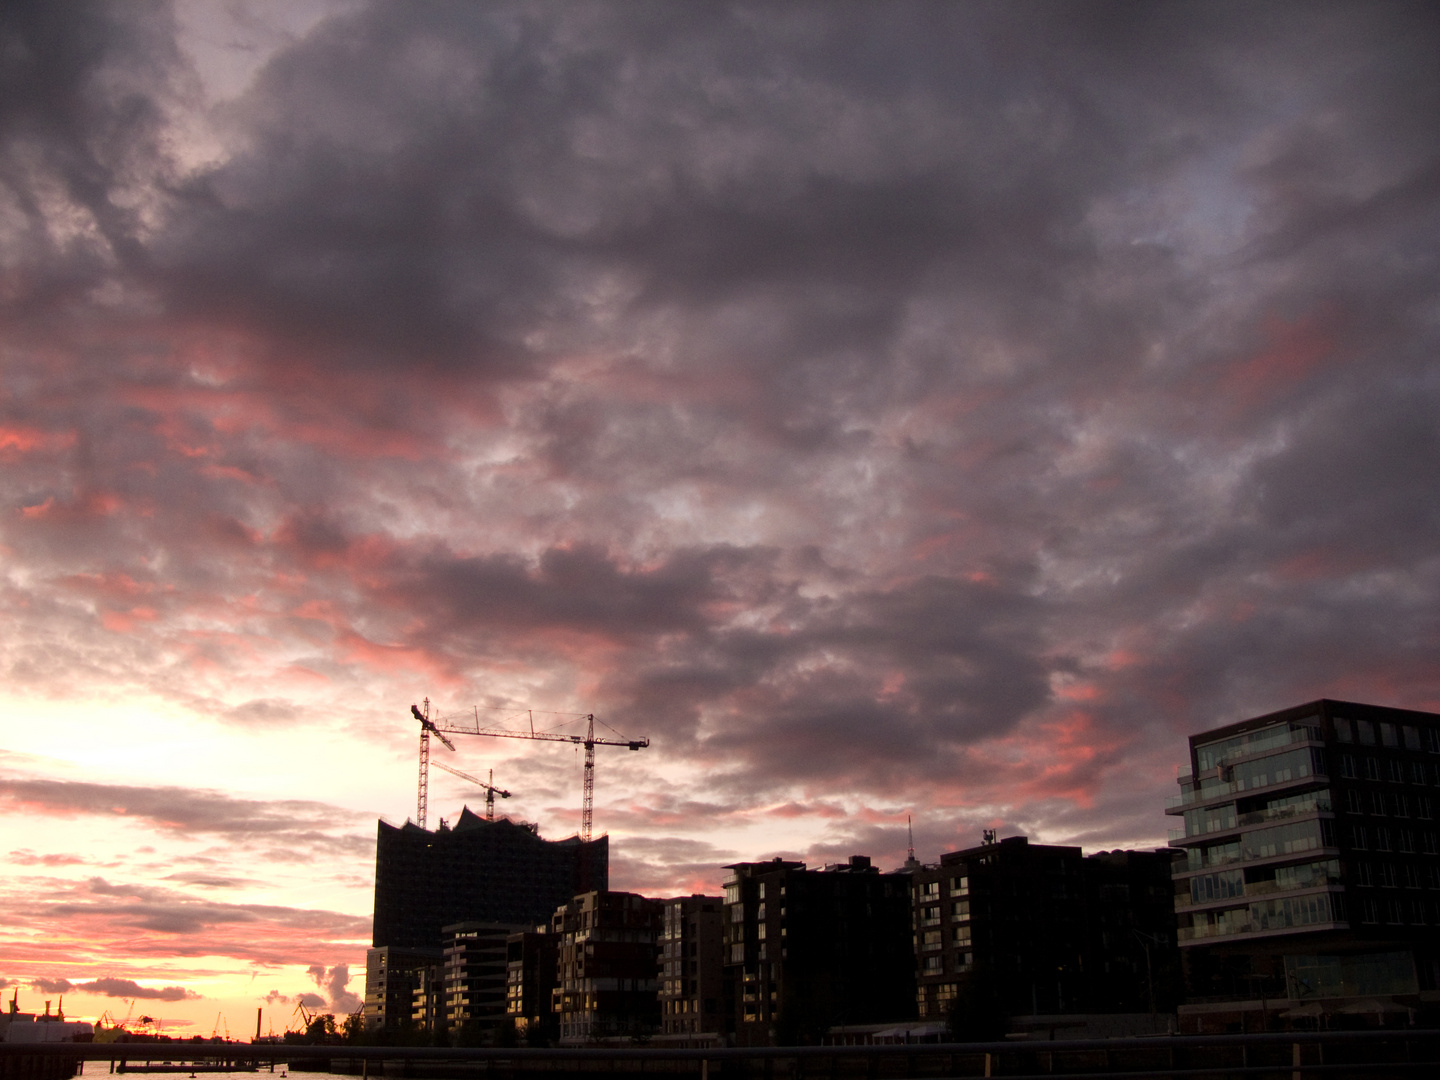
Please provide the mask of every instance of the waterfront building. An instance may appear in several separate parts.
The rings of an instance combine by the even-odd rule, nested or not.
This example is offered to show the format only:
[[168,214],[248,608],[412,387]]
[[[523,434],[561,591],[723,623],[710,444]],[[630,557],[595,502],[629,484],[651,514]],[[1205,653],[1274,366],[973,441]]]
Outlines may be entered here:
[[737,1045],[774,1045],[821,1039],[831,1026],[907,1020],[914,1015],[914,958],[910,937],[909,875],[904,871],[882,875],[865,856],[852,856],[848,862],[810,871],[804,863],[781,860],[733,864],[725,888],[725,977],[735,1009],[734,1037]]
[[[986,1013],[996,1038],[1011,1018],[1155,1011],[1174,1008],[1177,970],[1169,852],[1103,852],[1086,858],[1079,847],[1032,844],[1021,835],[942,855],[939,863],[912,869],[913,926],[917,973],[917,1012],[922,1020],[949,1021],[953,1010]],[[956,1016],[957,1030],[974,1017]]]
[[[372,1030],[380,1028],[399,1029],[413,1024],[417,1006],[416,997],[428,970],[433,974],[441,959],[441,950],[438,946],[433,949],[421,949],[386,946],[367,950],[363,1014],[365,1029]],[[433,986],[433,982],[426,982],[427,988]]]
[[551,929],[558,941],[557,985],[552,996],[562,1045],[615,1036],[643,1036],[655,1033],[660,1026],[657,965],[661,902],[626,892],[593,891],[577,896],[554,912]]
[[663,1032],[668,1035],[719,1034],[726,1029],[723,968],[724,947],[722,913],[724,897],[697,895],[664,900],[659,943],[659,994]]
[[507,939],[507,969],[506,1012],[515,1026],[516,1034],[528,1043],[543,1044],[558,1038],[558,1023],[555,1016],[553,994],[558,982],[558,937],[554,934],[537,930],[512,934]]
[[1440,982],[1440,853],[1434,814],[1440,787],[1440,714],[1321,699],[1189,737],[1190,767],[1179,776],[1180,791],[1166,807],[1184,823],[1171,837],[1186,855],[1175,875],[1180,944],[1186,968],[1187,1002],[1180,1010],[1183,1030],[1214,1031],[1358,1023],[1408,1023],[1429,1013]]
[[495,1031],[506,1015],[507,977],[507,942],[510,936],[528,928],[513,924],[470,921],[443,927],[444,944],[441,976],[443,987],[443,1021],[446,1029],[469,1045],[489,1044],[494,1041]]
[[547,923],[554,909],[578,893],[608,887],[608,836],[584,843],[577,836],[558,841],[541,840],[535,827],[506,820],[486,821],[466,807],[453,828],[422,829],[410,822],[401,827],[378,823],[372,947],[441,948],[443,926],[463,922],[494,922],[530,926]]

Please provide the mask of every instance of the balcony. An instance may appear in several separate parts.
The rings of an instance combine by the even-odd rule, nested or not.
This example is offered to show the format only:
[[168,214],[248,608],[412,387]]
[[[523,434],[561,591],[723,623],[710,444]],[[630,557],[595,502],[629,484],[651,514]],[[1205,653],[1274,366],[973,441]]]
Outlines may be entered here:
[[[1197,803],[1212,803],[1234,798],[1241,794],[1248,796],[1270,794],[1289,788],[1314,784],[1329,784],[1331,778],[1325,773],[1317,772],[1277,781],[1261,787],[1240,787],[1234,784],[1219,785],[1206,791],[1202,797],[1198,796],[1194,797],[1186,796],[1187,801],[1183,805],[1187,807]],[[1167,809],[1167,814],[1178,815],[1180,811]],[[1174,829],[1171,833],[1172,839],[1176,838]]]
[[1231,765],[1242,760],[1270,753],[1279,748],[1307,742],[1319,742],[1319,729],[1314,726],[1296,726],[1282,729],[1278,726],[1259,730],[1226,742],[1238,742],[1218,758],[1211,753],[1214,743],[1196,748],[1197,758],[1204,761],[1208,758],[1216,765]]
[[1182,943],[1215,938],[1314,930],[1344,924],[1339,895],[1327,891],[1260,900],[1251,903],[1247,906],[1197,914],[1192,917],[1197,921],[1190,926],[1178,928],[1177,938]]

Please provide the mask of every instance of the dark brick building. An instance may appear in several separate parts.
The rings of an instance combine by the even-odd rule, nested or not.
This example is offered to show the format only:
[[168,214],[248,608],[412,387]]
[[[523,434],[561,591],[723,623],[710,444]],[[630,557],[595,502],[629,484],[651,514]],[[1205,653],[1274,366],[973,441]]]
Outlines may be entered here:
[[662,918],[659,945],[660,1002],[663,1032],[668,1035],[716,1034],[727,1030],[727,1012],[724,1006],[724,947],[723,898],[698,895],[662,900]]
[[908,873],[880,874],[867,857],[854,855],[847,863],[811,871],[802,863],[780,860],[730,865],[731,876],[725,883],[725,976],[735,1012],[735,1040],[738,1045],[782,1045],[819,1041],[831,1026],[907,1020],[915,1015],[914,955],[911,946]]
[[1158,1010],[1175,1005],[1178,970],[1170,878],[1170,852],[1105,852],[1085,858],[1078,847],[1030,844],[1026,837],[1012,837],[942,856],[940,863],[912,869],[914,936],[918,986],[916,1006],[922,1020],[946,1020],[953,1009],[991,1012],[998,1024],[1001,1017],[1150,1011],[1152,993]]
[[557,986],[552,997],[562,1045],[615,1036],[643,1036],[655,1033],[660,1027],[657,970],[658,942],[662,902],[630,893],[594,891],[577,896],[554,912],[551,929],[558,942]]

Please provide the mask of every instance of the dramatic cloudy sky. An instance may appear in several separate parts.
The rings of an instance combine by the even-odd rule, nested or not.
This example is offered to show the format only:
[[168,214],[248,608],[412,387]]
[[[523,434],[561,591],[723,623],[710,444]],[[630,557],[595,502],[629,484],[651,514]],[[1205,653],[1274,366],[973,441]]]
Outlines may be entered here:
[[[375,821],[415,814],[415,702],[500,723],[528,707],[546,728],[584,711],[652,747],[599,752],[596,822],[612,838],[614,886],[660,894],[718,887],[724,862],[769,857],[903,859],[908,814],[922,859],[977,842],[982,827],[1095,849],[1164,843],[1163,803],[1188,733],[1322,696],[1440,710],[1440,288],[1440,14],[1431,3],[395,3],[6,3],[0,16],[0,896],[0,980],[31,1006],[67,987],[68,1012],[151,1011],[173,1028],[246,1030],[260,1004],[281,1030],[297,1000],[352,1009],[368,940]],[[581,763],[569,746],[470,738],[447,761],[512,789],[506,809],[556,839],[578,828]],[[430,821],[481,801],[474,787],[437,772]]]

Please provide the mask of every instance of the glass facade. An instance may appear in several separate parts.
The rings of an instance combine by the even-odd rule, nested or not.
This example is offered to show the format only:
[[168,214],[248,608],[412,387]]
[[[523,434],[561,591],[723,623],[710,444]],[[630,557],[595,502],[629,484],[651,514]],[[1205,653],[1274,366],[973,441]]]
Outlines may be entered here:
[[1326,852],[1338,856],[1335,809],[1326,768],[1319,716],[1280,723],[1196,746],[1193,773],[1181,778],[1182,795],[1172,802],[1185,824],[1172,838],[1188,852],[1177,890],[1181,941],[1267,933],[1343,923],[1346,917],[1340,883],[1341,867],[1338,857],[1321,858]]

